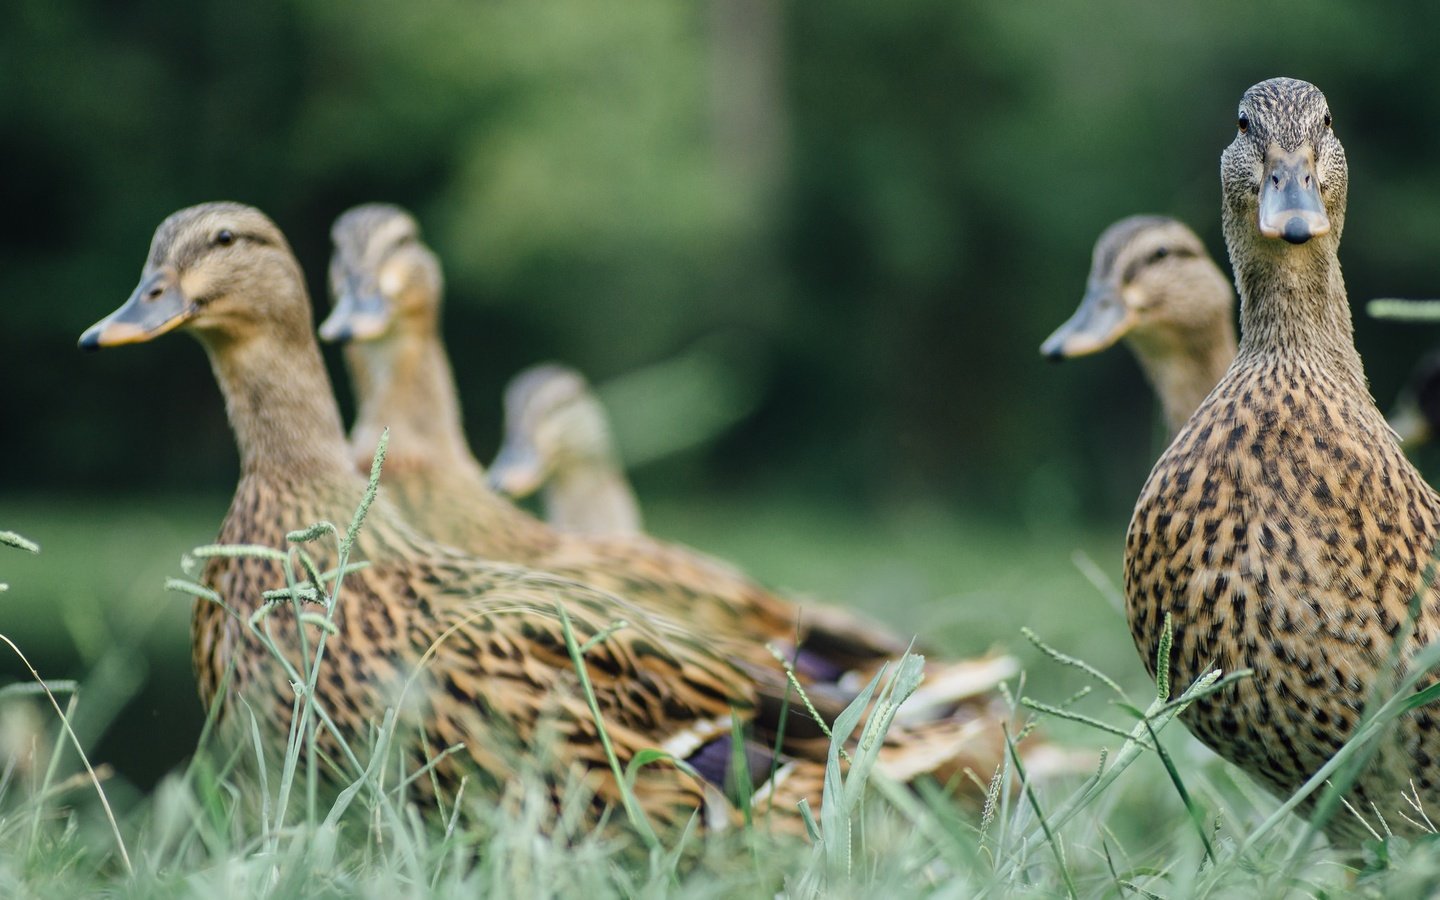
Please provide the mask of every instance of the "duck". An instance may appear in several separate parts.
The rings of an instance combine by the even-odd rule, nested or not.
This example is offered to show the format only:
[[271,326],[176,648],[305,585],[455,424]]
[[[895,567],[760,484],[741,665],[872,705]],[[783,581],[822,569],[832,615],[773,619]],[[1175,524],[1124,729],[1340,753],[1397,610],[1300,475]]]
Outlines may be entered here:
[[[1139,496],[1125,540],[1124,577],[1127,616],[1138,651],[1153,676],[1167,617],[1173,630],[1168,683],[1182,689],[1212,670],[1252,673],[1186,709],[1185,724],[1201,741],[1282,797],[1292,794],[1325,764],[1354,733],[1370,693],[1394,675],[1388,656],[1397,650],[1400,668],[1435,637],[1440,619],[1440,587],[1424,573],[1440,535],[1440,499],[1405,457],[1370,394],[1354,338],[1348,298],[1338,259],[1348,188],[1348,165],[1324,94],[1310,82],[1276,77],[1250,87],[1240,99],[1235,135],[1221,157],[1223,231],[1240,298],[1241,337],[1234,363],[1157,461]],[[1405,714],[1365,767],[1346,798],[1356,814],[1333,814],[1324,828],[1336,842],[1354,844],[1372,835],[1413,831],[1411,798],[1433,811],[1440,802],[1440,722],[1429,707]],[[1313,812],[1314,793],[1298,809]],[[1419,598],[1412,624],[1411,597]]]
[[639,503],[621,467],[606,411],[584,376],[573,368],[555,363],[546,363],[527,368],[513,377],[504,392],[504,442],[487,471],[491,489],[518,501],[543,489],[545,520],[558,531],[583,535],[635,536],[644,532]]
[[1131,215],[1104,229],[1094,248],[1085,294],[1074,314],[1042,343],[1041,354],[1053,362],[1097,353],[1123,340],[1131,349],[1160,401],[1169,436],[1175,435],[1228,369],[1236,350],[1233,288],[1194,231],[1178,219],[1157,215]]
[[[465,796],[495,799],[526,774],[539,771],[555,793],[578,777],[592,795],[595,820],[623,800],[565,640],[566,622],[579,646],[610,745],[623,771],[652,748],[669,756],[635,768],[634,796],[651,825],[665,829],[730,827],[741,813],[725,795],[735,728],[769,737],[785,724],[764,721],[755,674],[717,650],[712,636],[654,615],[612,593],[548,572],[479,558],[426,537],[408,522],[380,488],[355,539],[349,560],[363,563],[316,613],[272,599],[295,555],[210,555],[198,580],[210,595],[197,599],[192,620],[192,650],[201,701],[215,705],[222,727],[245,729],[253,712],[272,754],[283,750],[297,701],[296,677],[323,636],[331,648],[314,679],[313,696],[335,725],[316,730],[319,752],[363,771],[367,736],[388,710],[398,710],[398,729],[412,770],[430,760],[434,777],[413,779],[411,790],[456,795],[464,778],[472,786]],[[240,477],[217,542],[283,550],[306,538],[294,532],[319,522],[348,522],[369,486],[354,469],[337,402],[314,335],[304,276],[283,234],[265,213],[243,204],[215,201],[179,210],[157,227],[138,286],[119,308],[85,331],[78,342],[86,351],[145,342],[179,329],[196,336],[209,357],[239,450]],[[909,778],[961,757],[956,752],[931,762],[937,734],[962,740],[965,722],[933,722],[909,743],[892,733],[881,752],[880,768]],[[747,745],[759,802],[824,783],[822,759],[770,756],[757,766]],[[321,542],[304,544],[320,572],[336,565],[340,553]]]
[[[774,668],[777,661],[767,645],[785,653],[815,699],[829,698],[826,716],[839,708],[889,660],[897,659],[912,642],[850,611],[819,604],[797,604],[775,594],[726,561],[644,534],[567,535],[491,491],[484,468],[469,450],[454,380],[439,328],[443,280],[439,259],[421,238],[418,221],[396,204],[366,203],[342,213],[333,224],[330,278],[334,306],[319,330],[322,339],[344,341],[346,362],[357,398],[357,414],[351,430],[351,455],[357,468],[367,468],[379,433],[388,427],[391,438],[384,484],[409,520],[424,533],[481,557],[528,565],[614,592],[658,615],[687,622],[757,669]],[[998,728],[1001,720],[992,688],[1018,672],[1018,662],[1007,654],[992,652],[980,658],[927,662],[926,683],[907,705],[905,716],[951,715],[962,705]]]
[[1440,427],[1440,350],[1427,353],[1418,360],[1408,380],[1399,393],[1388,414],[1391,425],[1406,452],[1413,452],[1431,441]]

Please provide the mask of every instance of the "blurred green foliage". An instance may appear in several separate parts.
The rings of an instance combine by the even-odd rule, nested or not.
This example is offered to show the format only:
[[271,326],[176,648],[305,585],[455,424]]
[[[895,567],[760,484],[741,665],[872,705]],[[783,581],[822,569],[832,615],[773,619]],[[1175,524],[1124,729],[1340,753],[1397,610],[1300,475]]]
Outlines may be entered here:
[[[1351,204],[1343,255],[1352,297],[1429,295],[1440,289],[1432,261],[1440,232],[1440,104],[1431,61],[1440,8],[1413,6],[1400,16],[1337,0],[1295,6],[1232,0],[1204,3],[927,0],[543,2],[279,0],[109,3],[98,0],[9,0],[0,6],[0,373],[10,389],[0,399],[0,493],[191,488],[223,493],[234,479],[234,452],[210,375],[196,348],[180,338],[83,359],[73,347],[80,330],[118,305],[134,284],[154,225],[177,207],[224,197],[262,206],[289,235],[322,305],[329,222],[353,203],[387,199],[413,208],[448,268],[448,334],[478,456],[494,448],[503,380],[538,358],[566,359],[600,381],[675,355],[715,330],[744,335],[743,379],[759,386],[756,412],[724,438],[680,463],[649,469],[651,490],[780,485],[865,506],[919,493],[975,508],[1042,515],[1124,515],[1156,450],[1152,400],[1125,354],[1046,367],[1035,348],[1079,298],[1094,236],[1116,217],[1149,210],[1189,220],[1219,255],[1216,165],[1244,87],[1278,73],[1310,79],[1327,92],[1352,165]],[[1358,338],[1383,406],[1434,329],[1360,321]]]

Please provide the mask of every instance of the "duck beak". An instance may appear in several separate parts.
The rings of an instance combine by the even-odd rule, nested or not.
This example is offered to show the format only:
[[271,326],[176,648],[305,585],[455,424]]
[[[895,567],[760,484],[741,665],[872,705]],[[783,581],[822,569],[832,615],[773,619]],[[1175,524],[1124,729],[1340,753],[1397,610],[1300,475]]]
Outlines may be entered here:
[[1312,238],[1326,234],[1330,229],[1330,222],[1319,192],[1312,151],[1306,146],[1289,153],[1273,147],[1267,154],[1265,170],[1260,192],[1258,224],[1261,234],[1268,238],[1281,238],[1292,244],[1302,244]]
[[1042,355],[1053,361],[1096,353],[1109,347],[1128,332],[1135,322],[1135,314],[1112,284],[1091,283],[1075,313],[1045,340],[1040,349]]
[[503,446],[488,471],[488,479],[492,490],[519,499],[530,495],[539,489],[544,479],[544,470],[539,453],[530,443],[509,439]]
[[174,272],[163,269],[145,276],[129,298],[121,307],[85,331],[79,339],[80,348],[87,351],[95,351],[101,348],[148,341],[182,325],[195,315],[196,308],[183,293]]
[[390,324],[391,316],[390,304],[377,287],[363,290],[348,290],[340,295],[335,307],[319,328],[319,337],[328,342],[367,341],[377,339],[386,333]]

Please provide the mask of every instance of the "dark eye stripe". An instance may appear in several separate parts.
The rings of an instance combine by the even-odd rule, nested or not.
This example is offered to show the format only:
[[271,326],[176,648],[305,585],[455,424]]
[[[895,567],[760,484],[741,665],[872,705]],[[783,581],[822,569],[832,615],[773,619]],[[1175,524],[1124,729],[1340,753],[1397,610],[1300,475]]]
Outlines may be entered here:
[[1156,252],[1134,259],[1128,263],[1122,275],[1121,284],[1127,284],[1135,278],[1141,270],[1164,259],[1185,259],[1194,258],[1199,255],[1195,249],[1187,247],[1166,245],[1167,252],[1164,256],[1157,258]]
[[385,248],[381,256],[382,258],[387,257],[403,247],[416,243],[417,239],[415,235],[407,233],[400,236],[391,241]]
[[246,232],[233,229],[221,229],[221,233],[229,235],[229,241],[224,243],[216,242],[223,246],[232,246],[237,243],[244,242],[250,242],[260,246],[271,246],[272,242],[264,236],[258,233]]

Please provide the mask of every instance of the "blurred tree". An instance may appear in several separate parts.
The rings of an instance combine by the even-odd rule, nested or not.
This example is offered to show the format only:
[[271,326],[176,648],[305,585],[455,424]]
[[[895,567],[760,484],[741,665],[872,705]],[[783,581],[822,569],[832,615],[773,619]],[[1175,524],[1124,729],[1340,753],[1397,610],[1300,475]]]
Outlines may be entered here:
[[[1241,90],[1281,72],[1315,80],[1329,95],[1352,162],[1352,202],[1343,254],[1353,296],[1435,294],[1429,237],[1440,224],[1436,166],[1424,152],[1440,131],[1440,100],[1429,88],[1429,38],[1440,11],[1417,7],[1401,20],[1336,0],[1319,0],[1279,29],[1268,6],[1221,0],[1196,10],[1131,0],[1098,5],[927,0],[787,4],[756,0],[513,3],[418,0],[400,10],[380,1],[110,4],[94,0],[14,0],[0,6],[0,203],[0,367],[14,390],[0,400],[0,491],[180,488],[227,491],[234,474],[232,445],[199,351],[180,340],[87,361],[72,350],[79,330],[117,305],[134,283],[152,228],[174,208],[223,196],[261,205],[284,227],[319,293],[332,217],[353,203],[388,199],[413,208],[445,261],[450,282],[447,328],[478,454],[494,447],[500,387],[515,369],[541,358],[563,358],[600,380],[670,357],[715,330],[745,335],[760,389],[751,419],[684,465],[651,467],[640,484],[686,491],[748,479],[875,504],[917,493],[1007,513],[1035,507],[1123,517],[1156,450],[1149,393],[1124,353],[1050,369],[1037,359],[1037,343],[1075,304],[1096,234],[1118,216],[1149,210],[1186,218],[1220,254],[1215,170]],[[1358,336],[1378,393],[1387,401],[1432,331],[1357,320]]]

